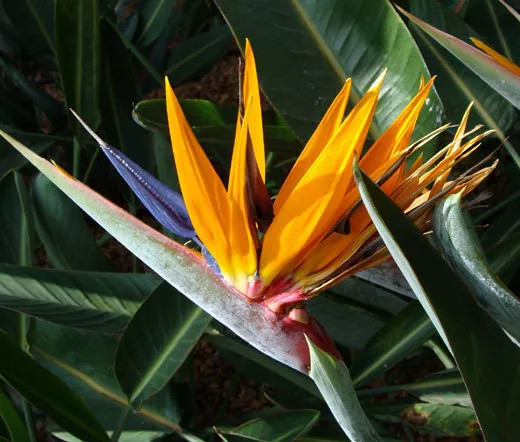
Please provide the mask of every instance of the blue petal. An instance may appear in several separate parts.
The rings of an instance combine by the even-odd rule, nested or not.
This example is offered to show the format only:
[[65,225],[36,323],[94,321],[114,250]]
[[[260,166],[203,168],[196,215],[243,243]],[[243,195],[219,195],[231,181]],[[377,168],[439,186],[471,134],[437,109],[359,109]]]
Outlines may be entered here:
[[149,173],[127,157],[121,152],[113,147],[105,145],[101,145],[102,150],[114,166],[121,176],[131,188],[138,198],[156,219],[160,224],[173,233],[184,238],[192,238],[196,235],[191,222],[185,205],[181,195],[162,183]]
[[211,270],[217,275],[221,277],[222,277],[222,273],[215,259],[204,245],[203,246],[202,244],[201,249],[202,254]]

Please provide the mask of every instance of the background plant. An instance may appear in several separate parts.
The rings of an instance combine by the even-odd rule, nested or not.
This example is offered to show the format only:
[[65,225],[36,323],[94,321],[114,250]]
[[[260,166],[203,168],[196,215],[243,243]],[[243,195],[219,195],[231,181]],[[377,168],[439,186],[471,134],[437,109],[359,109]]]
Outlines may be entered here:
[[[234,48],[232,33],[241,45],[247,35],[254,46],[263,92],[271,104],[264,117],[273,193],[345,77],[352,77],[358,98],[384,67],[390,68],[372,134],[377,136],[417,90],[421,75],[437,74],[436,87],[415,137],[437,128],[443,121],[458,121],[469,100],[476,102],[472,121],[496,129],[496,138],[487,142],[488,153],[502,144],[500,173],[483,189],[494,194],[485,206],[463,213],[455,197],[441,204],[433,223],[435,241],[457,272],[463,274],[472,294],[500,326],[515,338],[519,336],[517,299],[519,227],[516,200],[518,193],[518,110],[418,28],[406,25],[387,1],[265,1],[261,6],[246,0],[194,1],[155,0],[139,1],[2,0],[0,35],[0,128],[71,171],[73,175],[139,216],[147,216],[65,109],[71,106],[108,141],[173,187],[177,186],[165,123],[164,102],[159,99],[165,74],[175,86],[199,78]],[[33,421],[40,420],[61,439],[104,440],[104,430],[115,431],[114,439],[152,440],[159,437],[237,440],[345,440],[314,384],[307,378],[254,350],[133,259],[130,265],[117,266],[101,250],[113,241],[83,216],[81,211],[2,140],[0,144],[0,262],[0,339],[2,390],[0,394],[1,437],[14,440],[36,440]],[[469,395],[451,355],[426,314],[392,266],[350,279],[309,303],[309,309],[328,330],[347,362],[364,409],[384,439],[413,438],[417,431],[438,435],[471,435],[479,432],[471,399],[492,402],[496,396],[505,408],[519,390],[505,368],[516,360],[493,325],[477,323],[488,334],[474,345],[483,354],[493,349],[498,366],[479,366],[480,371],[494,370],[498,380],[492,391],[469,384]],[[518,22],[498,1],[408,1],[399,4],[420,19],[462,39],[477,35],[519,62]],[[211,427],[196,424],[193,354],[189,352],[202,335],[237,372]],[[199,138],[225,176],[231,148],[235,109],[204,101],[183,101],[184,109]],[[262,384],[272,407],[224,420],[225,406],[240,375]],[[432,300],[434,313],[449,325],[474,324],[480,313],[467,303],[442,315],[442,305]],[[419,259],[405,256],[419,278],[438,270],[424,255]],[[473,354],[451,344],[458,365]],[[444,286],[430,289],[431,300],[457,283],[447,279]],[[368,190],[383,221],[386,210]],[[42,247],[51,270],[39,267]],[[431,143],[423,154],[432,155],[438,146]],[[389,236],[403,243],[389,224]],[[506,441],[489,432],[486,439]],[[516,428],[505,427],[514,441]]]

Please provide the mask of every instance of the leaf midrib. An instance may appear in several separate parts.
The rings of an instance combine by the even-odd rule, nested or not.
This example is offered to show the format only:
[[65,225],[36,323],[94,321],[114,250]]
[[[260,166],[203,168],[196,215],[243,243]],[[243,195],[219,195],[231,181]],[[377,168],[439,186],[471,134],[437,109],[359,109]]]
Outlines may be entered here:
[[132,405],[138,397],[151,381],[154,376],[162,367],[164,361],[170,357],[175,348],[179,343],[188,333],[192,324],[202,315],[207,315],[204,311],[198,307],[194,307],[192,312],[188,315],[181,328],[175,334],[174,338],[169,341],[152,364],[148,368],[145,372],[140,381],[135,387],[130,395],[129,401]]

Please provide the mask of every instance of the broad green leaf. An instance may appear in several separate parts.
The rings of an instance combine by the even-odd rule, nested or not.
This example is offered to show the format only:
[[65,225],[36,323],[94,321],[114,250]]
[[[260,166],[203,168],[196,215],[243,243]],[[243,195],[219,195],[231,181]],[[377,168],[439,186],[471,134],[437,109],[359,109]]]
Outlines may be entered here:
[[368,282],[376,287],[380,287],[395,293],[395,294],[405,298],[415,298],[415,296],[409,285],[402,275],[400,271],[393,261],[389,261],[376,267],[362,271],[355,276],[358,278]]
[[[218,106],[206,100],[190,100],[180,100],[181,106],[197,138],[208,153],[217,156],[224,167],[228,168],[231,161],[231,152],[235,136],[236,108],[229,106]],[[265,142],[267,149],[273,152],[288,154],[295,156],[300,152],[301,146],[289,127],[276,121],[276,115],[269,111],[263,113]],[[138,103],[132,112],[135,122],[147,129],[165,135],[169,134],[168,129],[165,100],[145,100]]]
[[141,13],[142,22],[141,25],[141,32],[136,45],[143,47],[148,45],[158,38],[171,18],[175,4],[175,0],[147,0],[143,2]]
[[[164,432],[152,431],[123,431],[118,439],[119,442],[150,442],[158,440],[167,435],[168,434]],[[82,442],[82,440],[75,437],[69,433],[61,432],[57,431],[52,434],[57,437],[61,440],[68,442]],[[112,432],[107,432],[111,437]]]
[[352,440],[359,442],[376,442],[382,440],[375,431],[363,410],[356,395],[348,370],[344,363],[336,358],[324,352],[316,346],[307,338],[311,360],[311,364],[309,376],[313,379],[335,418],[347,436]]
[[137,102],[141,96],[138,79],[126,48],[117,30],[104,18],[100,24],[102,69],[101,90],[101,98],[100,102],[104,131],[103,135],[107,143],[117,148],[143,167],[149,168],[150,151],[145,147],[149,141],[148,133],[134,123],[132,116],[133,103]]
[[16,172],[12,172],[0,181],[0,224],[2,227],[2,233],[0,236],[0,262],[12,264],[29,264],[33,262],[34,238],[34,228],[31,204],[26,186],[20,173]]
[[[408,299],[402,296],[394,290],[396,287],[388,288],[379,285],[377,281],[370,281],[362,279],[358,273],[356,276],[351,277],[328,289],[325,293],[332,293],[340,295],[344,298],[370,311],[379,312],[380,317],[386,320],[400,311],[407,305]],[[397,279],[392,275],[385,273],[385,280],[388,282],[393,282]],[[382,271],[384,265],[376,267]]]
[[17,40],[22,42],[24,49],[32,55],[37,60],[45,62],[52,67],[54,64],[55,48],[54,39],[54,0],[3,0],[2,6],[16,34]]
[[122,389],[128,397],[131,405],[137,408],[151,396],[161,389],[178,370],[210,322],[211,317],[164,281],[145,301],[128,324],[120,340],[115,359],[115,374]]
[[147,59],[132,43],[127,36],[123,35],[113,23],[108,20],[107,21],[109,24],[115,31],[119,36],[121,40],[125,46],[150,75],[159,87],[163,87],[163,78],[150,62]]
[[460,405],[466,407],[473,407],[462,378],[457,370],[449,370],[444,372],[434,374],[427,377],[412,384],[406,385],[403,389],[416,396],[423,401],[435,404],[454,405]]
[[441,405],[418,403],[390,403],[375,403],[367,406],[367,412],[379,419],[385,422],[394,423],[402,423],[422,433],[441,436],[471,436],[480,434],[480,429],[473,410],[467,408],[447,405]]
[[472,408],[472,403],[460,373],[455,368],[441,372],[432,374],[415,382],[408,384],[403,384],[389,385],[377,388],[367,388],[362,390],[358,390],[358,396],[364,398],[371,398],[377,396],[405,392],[417,397],[425,402],[441,405],[457,405]]
[[254,381],[272,386],[273,388],[286,390],[289,394],[294,394],[295,389],[302,392],[307,396],[310,394],[315,397],[322,398],[313,382],[306,376],[268,357],[235,336],[226,336],[215,333],[205,335],[205,339],[212,343],[224,360],[245,377]]
[[157,177],[159,180],[170,188],[180,193],[181,193],[174,161],[171,143],[169,137],[163,134],[154,132],[151,134],[153,153],[157,171]]
[[460,204],[460,195],[452,195],[443,201],[436,207],[433,218],[434,237],[436,242],[443,254],[469,287],[474,295],[482,306],[506,331],[514,337],[516,341],[520,343],[520,302],[514,294],[510,292],[503,282],[497,277],[474,242],[464,220]]
[[[181,100],[180,103],[187,118],[193,128],[204,126],[214,127],[231,125],[234,122],[226,122],[223,118],[220,111],[216,105],[206,100]],[[152,100],[145,100],[138,103],[133,110],[133,117],[135,122],[146,129],[156,131],[164,134],[168,134],[168,125],[166,111],[166,104],[164,99],[156,99]]]
[[260,304],[248,301],[212,272],[202,259],[184,247],[162,235],[101,196],[39,156],[5,133],[0,131],[0,135],[7,140],[35,166],[63,191],[109,233],[164,279],[204,310],[256,348],[279,361],[305,373],[306,369],[305,356],[301,354],[295,342],[302,343],[303,337],[301,333],[292,333],[283,328],[281,322],[267,314]]
[[238,436],[240,440],[249,440],[271,442],[291,442],[304,435],[315,425],[318,420],[320,415],[319,411],[311,410],[292,410],[279,413],[271,414],[265,417],[257,418],[233,428],[227,428],[219,427],[218,430],[225,435]]
[[59,72],[67,106],[74,109],[92,128],[97,128],[100,120],[98,107],[99,91],[100,69],[99,40],[99,23],[98,0],[55,0],[55,37]]
[[90,412],[81,398],[56,376],[44,368],[23,351],[5,332],[0,331],[0,375],[26,399],[66,430],[86,441],[108,441],[108,437],[99,423]]
[[457,58],[490,86],[518,109],[520,109],[520,76],[514,74],[496,62],[490,57],[476,48],[430,25],[399,8],[400,11],[422,30]]
[[11,440],[14,442],[29,442],[30,438],[24,423],[18,411],[12,403],[4,391],[0,387],[0,420],[3,420],[9,432]]
[[37,232],[45,247],[49,262],[56,268],[75,270],[108,271],[115,269],[108,260],[99,247],[92,232],[88,226],[81,211],[50,181],[44,175],[39,174],[33,184],[33,199],[35,210]]
[[170,52],[165,73],[169,77],[172,87],[205,73],[209,69],[229,51],[232,35],[227,25],[218,25],[208,31],[195,36],[174,46]]
[[422,345],[435,331],[431,322],[421,305],[417,301],[413,301],[379,330],[379,331],[358,354],[350,370],[354,385],[364,384],[383,374]]
[[368,341],[385,323],[390,318],[390,314],[385,314],[375,309],[372,310],[349,300],[339,295],[332,293],[327,293],[313,299],[305,304],[310,314],[323,324],[329,334],[335,342],[345,347],[362,348]]
[[462,280],[438,254],[416,228],[391,200],[373,183],[363,173],[356,164],[354,168],[354,176],[364,203],[381,237],[441,336],[451,350],[468,390],[485,437],[489,440],[515,441],[517,432],[517,420],[520,413],[520,404],[515,399],[520,392],[520,351],[489,315],[478,306],[472,294]]
[[[113,361],[117,346],[117,338],[85,332],[38,321],[36,321],[33,332],[33,342],[31,353],[37,361],[58,376],[75,391],[82,396],[89,407],[106,430],[114,430],[123,411],[128,410],[128,401],[118,384],[113,371]],[[139,410],[128,415],[123,430],[166,429],[175,432],[182,430],[179,425],[180,411],[170,391],[164,390],[153,397]]]
[[[300,139],[305,140],[311,135],[331,102],[347,78],[353,78],[352,103],[357,101],[384,69],[388,69],[371,132],[374,138],[379,136],[391,123],[406,104],[417,92],[421,76],[429,78],[421,55],[410,34],[388,0],[373,0],[369,2],[361,0],[317,2],[312,0],[267,0],[260,9],[248,0],[217,0],[218,4],[231,28],[238,43],[243,49],[246,37],[251,41],[261,84],[264,93]],[[434,90],[420,120],[418,133],[425,134],[437,127],[442,111],[442,105]]]
[[0,266],[0,307],[27,314],[50,322],[101,333],[120,333],[142,302],[160,283],[160,279],[152,275],[85,272],[54,270],[36,268],[9,266]]
[[[517,115],[516,109],[505,99],[496,92],[462,63],[443,48],[434,43],[419,29],[417,38],[426,51],[425,57],[431,70],[437,72],[436,86],[443,101],[448,119],[453,122],[458,122],[462,117],[469,103],[474,101],[474,110],[470,117],[471,124],[484,123],[490,128],[498,130],[500,138],[504,139],[503,133],[511,127],[515,120]],[[441,30],[461,40],[468,41],[470,37],[477,37],[476,33],[457,16],[444,8],[440,3],[434,0],[411,0],[410,5],[411,13]]]

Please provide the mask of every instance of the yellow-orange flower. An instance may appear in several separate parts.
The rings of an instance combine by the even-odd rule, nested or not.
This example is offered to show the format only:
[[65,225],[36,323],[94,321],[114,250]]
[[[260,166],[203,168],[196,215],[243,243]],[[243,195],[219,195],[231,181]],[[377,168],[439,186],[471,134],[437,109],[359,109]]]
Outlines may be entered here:
[[442,196],[456,192],[469,193],[488,175],[495,165],[449,180],[451,168],[474,150],[487,132],[469,136],[473,131],[466,132],[469,109],[464,116],[452,142],[425,163],[420,156],[407,170],[407,157],[446,127],[440,129],[410,147],[410,140],[420,112],[432,86],[433,80],[421,85],[420,90],[391,125],[373,144],[366,154],[362,154],[368,131],[373,119],[384,74],[379,77],[346,117],[345,112],[351,87],[351,79],[347,80],[300,155],[272,205],[265,188],[265,164],[260,95],[254,57],[250,44],[246,41],[243,89],[243,114],[239,111],[229,182],[226,189],[195,137],[168,82],[166,88],[168,118],[173,151],[182,192],[190,218],[198,237],[216,261],[225,279],[250,299],[264,302],[273,311],[279,313],[290,306],[359,271],[378,264],[389,258],[361,201],[353,178],[352,167],[355,158],[360,158],[359,165],[423,231],[427,227],[434,203]]

